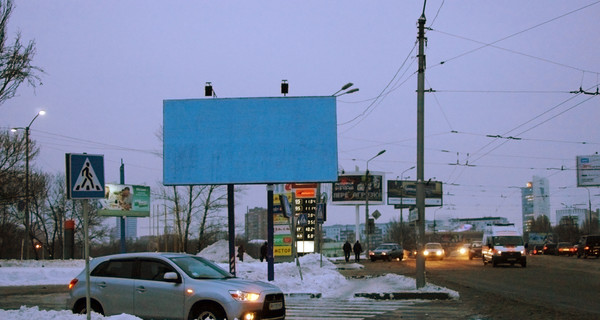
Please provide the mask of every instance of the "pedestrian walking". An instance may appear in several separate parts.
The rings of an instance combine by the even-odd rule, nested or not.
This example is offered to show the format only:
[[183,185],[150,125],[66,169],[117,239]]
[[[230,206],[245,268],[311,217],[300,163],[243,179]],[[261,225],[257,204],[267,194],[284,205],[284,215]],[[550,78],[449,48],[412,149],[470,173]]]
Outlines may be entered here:
[[360,262],[360,254],[362,251],[362,247],[358,240],[357,240],[353,247],[353,250],[355,254],[355,262]]
[[245,250],[243,244],[240,244],[238,248],[238,257],[240,262],[243,262],[243,257]]
[[352,250],[352,246],[348,240],[346,240],[345,245],[344,243],[343,248],[345,259],[346,262],[349,262],[350,255]]
[[260,249],[260,260],[262,263],[264,258],[265,262],[267,260],[268,242],[264,242]]

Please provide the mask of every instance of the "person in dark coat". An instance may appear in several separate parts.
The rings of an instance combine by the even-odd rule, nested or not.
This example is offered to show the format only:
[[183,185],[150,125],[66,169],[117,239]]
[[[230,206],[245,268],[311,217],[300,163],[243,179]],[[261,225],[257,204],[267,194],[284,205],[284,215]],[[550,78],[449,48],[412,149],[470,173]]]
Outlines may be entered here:
[[344,256],[345,254],[345,261],[348,262],[349,262],[350,255],[352,250],[352,246],[348,240],[347,240],[343,246]]
[[267,259],[268,243],[266,242],[264,242],[260,249],[260,260],[262,263],[264,258],[265,262]]
[[243,262],[243,257],[245,250],[243,244],[240,244],[238,248],[238,257],[240,262]]
[[355,262],[360,262],[360,254],[362,251],[362,247],[358,240],[357,240],[353,247],[353,250],[355,254]]

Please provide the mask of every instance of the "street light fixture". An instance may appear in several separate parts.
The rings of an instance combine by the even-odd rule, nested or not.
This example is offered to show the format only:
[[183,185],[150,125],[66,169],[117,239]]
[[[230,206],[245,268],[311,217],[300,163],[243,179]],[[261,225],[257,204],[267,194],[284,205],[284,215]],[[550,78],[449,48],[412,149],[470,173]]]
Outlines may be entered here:
[[349,82],[350,83],[345,84],[341,89],[335,92],[335,93],[331,95],[337,97],[347,94],[350,94],[359,91],[359,88],[354,88],[347,91],[341,93],[342,94],[337,94],[339,93],[342,91],[346,90],[353,86],[353,83]]
[[[30,142],[29,131],[30,133],[30,128],[34,121],[41,115],[45,115],[45,111],[41,109],[36,115],[30,122],[28,126],[24,127],[20,127],[12,128],[11,131],[15,132],[18,130],[25,130],[26,154],[25,190],[25,221],[26,237],[27,243],[30,239],[30,220],[29,203],[30,199],[29,194],[29,177],[30,173],[29,166],[29,158],[30,150],[29,146]],[[29,253],[29,242],[26,247],[26,259],[30,259]]]
[[365,183],[365,192],[366,196],[365,209],[365,218],[366,216],[365,223],[366,245],[367,258],[368,258],[369,244],[369,234],[368,230],[369,212],[369,185],[370,187],[369,178],[369,171],[368,166],[370,161],[381,155],[387,151],[385,150],[381,150],[380,152],[368,160],[367,160],[366,164]]

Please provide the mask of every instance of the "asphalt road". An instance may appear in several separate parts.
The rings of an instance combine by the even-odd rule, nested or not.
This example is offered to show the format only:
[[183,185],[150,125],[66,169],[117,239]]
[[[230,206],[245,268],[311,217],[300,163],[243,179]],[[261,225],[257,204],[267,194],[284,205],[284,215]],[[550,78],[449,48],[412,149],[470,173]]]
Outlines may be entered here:
[[[506,265],[495,268],[490,265],[484,266],[480,259],[470,260],[464,257],[450,257],[440,261],[426,261],[426,281],[459,292],[461,307],[468,314],[484,319],[600,319],[600,308],[597,303],[600,299],[600,259],[578,259],[574,257],[556,256],[528,256],[527,268]],[[363,261],[365,269],[358,271],[343,271],[348,276],[375,275],[394,273],[415,277],[415,259],[406,259],[401,262],[378,262]]]

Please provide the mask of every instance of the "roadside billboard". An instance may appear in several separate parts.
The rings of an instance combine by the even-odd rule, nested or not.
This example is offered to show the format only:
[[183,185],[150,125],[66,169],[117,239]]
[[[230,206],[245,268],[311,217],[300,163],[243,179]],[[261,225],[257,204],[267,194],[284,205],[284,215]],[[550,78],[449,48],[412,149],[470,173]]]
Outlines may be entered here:
[[600,155],[596,154],[595,155],[579,156],[576,157],[577,161],[577,186],[581,187],[600,186]]
[[144,217],[148,217],[150,214],[150,187],[146,186],[135,185],[105,184],[105,197],[99,201],[102,207],[99,211],[99,215],[106,216],[111,216]]
[[[388,180],[387,185],[388,205],[395,205],[405,209],[416,205],[416,189],[417,191],[416,181],[400,180]],[[442,182],[436,181],[429,181],[424,183],[425,189],[425,206],[443,206],[443,201]]]
[[[366,189],[367,185],[365,172],[358,174],[346,174],[338,176],[338,181],[332,184],[332,203],[339,205],[348,205],[365,204],[367,197]],[[383,204],[383,181],[384,177],[382,173],[369,171],[369,182],[368,187],[369,203],[374,205],[379,204]]]
[[252,184],[303,182],[333,182],[337,180],[338,161],[337,138],[336,96],[315,96],[307,97],[220,98],[163,100],[163,184],[168,185]]

